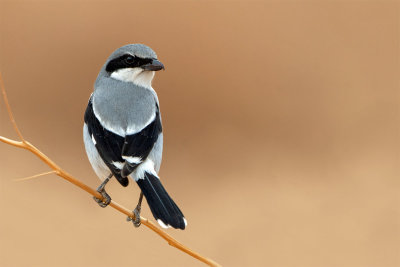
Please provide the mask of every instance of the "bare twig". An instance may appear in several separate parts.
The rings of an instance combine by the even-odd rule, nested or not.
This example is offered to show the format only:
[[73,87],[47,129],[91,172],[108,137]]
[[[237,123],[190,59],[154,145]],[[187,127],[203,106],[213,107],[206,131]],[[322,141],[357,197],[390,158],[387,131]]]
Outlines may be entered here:
[[53,171],[46,172],[31,176],[27,177],[14,179],[14,181],[18,182],[23,181],[24,181],[36,178],[50,174],[51,174],[55,173],[54,169]]
[[[4,86],[2,77],[0,72],[0,84],[3,97],[9,117],[15,131],[20,139],[20,141],[10,139],[0,136],[0,141],[10,145],[28,150],[39,158],[53,170],[47,173],[45,173],[22,179],[29,179],[47,174],[54,173],[78,187],[99,199],[103,199],[102,195],[93,189],[71,175],[61,168],[37,148],[24,139],[16,123],[10,107]],[[159,228],[153,223],[146,218],[140,217],[141,223],[156,233],[169,243],[168,244],[201,261],[210,266],[220,266],[218,263],[199,254],[191,250],[176,240],[171,236]],[[113,201],[112,200],[109,206],[130,217],[134,220],[135,216],[130,210]]]
[[1,73],[0,74],[0,83],[1,89],[3,96],[4,101],[7,109],[10,120],[11,121],[15,131],[22,142],[24,142],[25,141],[16,123],[10,107],[6,93],[4,85],[3,80]]

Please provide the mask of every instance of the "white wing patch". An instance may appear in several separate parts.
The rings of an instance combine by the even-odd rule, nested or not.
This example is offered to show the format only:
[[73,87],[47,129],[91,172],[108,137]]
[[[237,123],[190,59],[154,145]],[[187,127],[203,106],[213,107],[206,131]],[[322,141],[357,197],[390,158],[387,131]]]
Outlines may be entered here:
[[124,164],[123,162],[118,162],[112,161],[112,164],[117,168],[121,170],[122,168],[123,170]]
[[97,143],[92,133],[91,138],[91,139],[94,145],[98,144]]
[[141,157],[124,156],[123,156],[121,157],[130,163],[133,164],[138,164],[142,162],[142,161]]

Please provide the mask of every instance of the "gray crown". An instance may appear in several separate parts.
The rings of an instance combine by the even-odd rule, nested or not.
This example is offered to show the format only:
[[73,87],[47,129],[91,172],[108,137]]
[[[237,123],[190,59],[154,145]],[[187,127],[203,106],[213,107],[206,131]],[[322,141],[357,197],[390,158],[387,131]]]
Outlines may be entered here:
[[107,62],[108,62],[113,59],[117,58],[125,54],[129,54],[142,58],[152,58],[157,59],[157,56],[155,52],[149,47],[143,44],[129,44],[124,46],[123,46],[114,51],[107,60]]

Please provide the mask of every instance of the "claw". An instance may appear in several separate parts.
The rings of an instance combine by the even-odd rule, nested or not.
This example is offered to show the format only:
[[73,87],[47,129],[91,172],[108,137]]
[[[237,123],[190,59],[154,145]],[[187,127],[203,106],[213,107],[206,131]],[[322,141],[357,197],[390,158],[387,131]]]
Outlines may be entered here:
[[140,214],[141,207],[139,206],[137,206],[133,212],[135,216],[135,219],[134,220],[130,217],[128,215],[127,220],[128,221],[132,221],[133,225],[137,228],[141,225]]
[[100,207],[104,208],[108,206],[111,202],[111,197],[107,194],[105,190],[104,189],[101,191],[98,190],[98,192],[102,195],[103,199],[103,200],[96,198],[98,197],[93,197],[94,200],[98,203]]
[[108,206],[111,202],[111,197],[107,194],[105,190],[105,186],[108,182],[112,176],[112,174],[110,174],[97,189],[97,193],[98,191],[102,196],[103,199],[100,199],[96,197],[93,197],[94,200],[98,203],[100,207],[104,208]]
[[141,208],[140,210],[140,207],[137,207],[133,212],[135,215],[135,220],[133,221],[133,225],[137,228],[141,225],[140,212]]

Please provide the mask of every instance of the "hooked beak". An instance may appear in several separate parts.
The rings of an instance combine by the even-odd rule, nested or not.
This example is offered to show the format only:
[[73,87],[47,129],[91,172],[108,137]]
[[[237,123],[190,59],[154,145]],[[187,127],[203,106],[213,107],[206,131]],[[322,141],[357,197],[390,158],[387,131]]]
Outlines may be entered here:
[[152,62],[144,65],[142,67],[144,70],[153,71],[165,70],[165,68],[164,66],[159,60],[153,59]]

